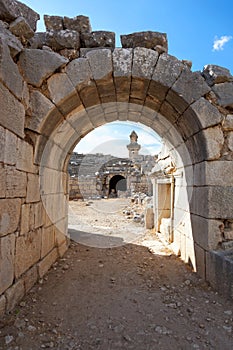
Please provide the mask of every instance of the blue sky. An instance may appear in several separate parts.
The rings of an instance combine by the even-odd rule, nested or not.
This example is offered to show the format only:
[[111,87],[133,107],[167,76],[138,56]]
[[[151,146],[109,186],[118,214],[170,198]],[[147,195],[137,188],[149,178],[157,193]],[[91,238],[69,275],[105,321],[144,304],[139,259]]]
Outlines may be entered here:
[[[44,14],[73,17],[77,15],[85,15],[89,17],[92,25],[92,30],[106,30],[116,32],[116,46],[120,48],[120,34],[127,34],[139,31],[144,31],[148,30],[168,33],[168,53],[180,59],[192,60],[193,64],[192,71],[202,70],[205,64],[214,64],[228,68],[233,75],[233,22],[232,18],[233,10],[233,0],[169,0],[165,1],[159,0],[84,0],[71,0],[67,1],[63,0],[23,0],[23,2],[32,8],[40,14],[42,19],[38,24],[38,31],[44,31],[43,18]],[[104,142],[110,142],[113,148],[113,144],[110,138],[114,135],[119,138],[119,142],[123,144],[122,138],[127,145],[129,132],[132,128],[137,129],[135,125],[127,126],[123,123],[116,123],[111,125],[109,124],[95,130],[79,143],[78,148],[80,152],[90,151],[94,149],[98,139],[99,141],[100,149],[109,149],[110,144]],[[145,142],[144,147],[151,151],[152,135],[150,130],[146,128],[140,128],[139,143]],[[158,139],[154,133],[154,149],[158,150]],[[135,130],[139,133],[139,129]],[[91,141],[95,139],[95,143]],[[150,142],[145,141],[150,139]]]

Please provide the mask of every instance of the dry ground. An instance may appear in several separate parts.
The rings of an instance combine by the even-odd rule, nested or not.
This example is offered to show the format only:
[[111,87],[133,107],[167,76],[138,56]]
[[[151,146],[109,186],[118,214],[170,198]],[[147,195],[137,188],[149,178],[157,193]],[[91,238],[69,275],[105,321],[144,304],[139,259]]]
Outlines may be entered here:
[[[47,348],[63,350],[73,349],[88,350],[106,350],[129,349],[137,350],[206,349],[233,350],[233,304],[216,293],[203,281],[159,242],[153,233],[149,232],[143,235],[144,229],[138,224],[131,223],[120,213],[125,202],[111,200],[96,202],[88,206],[79,202],[72,202],[70,223],[74,237],[79,243],[72,241],[69,251],[54,265],[45,278],[38,283],[12,313],[0,321],[0,349],[15,350],[33,350]],[[96,235],[90,235],[90,226]]]

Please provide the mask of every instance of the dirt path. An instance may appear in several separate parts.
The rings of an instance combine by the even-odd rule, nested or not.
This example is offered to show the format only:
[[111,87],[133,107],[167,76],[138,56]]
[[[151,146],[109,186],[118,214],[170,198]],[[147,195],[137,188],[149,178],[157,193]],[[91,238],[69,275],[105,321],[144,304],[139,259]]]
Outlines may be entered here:
[[[178,259],[171,254],[160,242],[153,240],[155,236],[148,232],[145,237],[140,235],[137,242],[129,243],[112,248],[97,248],[73,242],[65,257],[56,263],[45,278],[38,283],[14,311],[0,322],[0,349],[15,350],[40,349],[47,348],[63,350],[109,350],[126,349],[141,350],[200,349],[229,350],[233,349],[233,303],[220,296]],[[79,210],[84,218],[84,211],[89,220],[96,220],[92,208],[81,206],[77,208],[76,203],[72,210]],[[98,213],[98,223],[104,223],[102,214]],[[118,222],[125,219],[118,213]],[[154,242],[153,247],[148,249],[150,243]],[[96,236],[102,236],[99,231]]]

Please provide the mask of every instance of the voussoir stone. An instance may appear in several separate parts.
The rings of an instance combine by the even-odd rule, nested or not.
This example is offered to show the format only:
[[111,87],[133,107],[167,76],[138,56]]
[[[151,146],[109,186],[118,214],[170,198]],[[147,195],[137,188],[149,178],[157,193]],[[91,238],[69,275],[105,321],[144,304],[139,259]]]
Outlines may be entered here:
[[22,98],[23,90],[23,80],[19,72],[17,64],[16,65],[11,57],[10,52],[8,47],[2,39],[0,36],[0,79],[17,98],[20,99]]
[[30,26],[25,19],[26,18],[20,17],[17,18],[17,19],[10,24],[9,29],[13,35],[14,34],[17,38],[18,36],[23,43],[34,36],[34,32],[31,28]]
[[199,120],[202,127],[203,128],[216,125],[220,123],[222,121],[223,117],[219,110],[208,101],[202,97],[189,107],[197,114]]
[[73,30],[65,29],[67,30],[63,30],[57,31],[51,30],[46,32],[46,37],[45,44],[53,49],[57,51],[65,48],[70,49],[79,49],[80,47],[80,37],[79,33]]
[[64,29],[74,30],[80,33],[80,34],[85,33],[89,33],[92,31],[90,22],[89,17],[81,15],[71,18],[65,16],[63,20]]
[[40,18],[39,14],[24,4],[18,1],[14,0],[0,0],[0,19],[6,21],[6,22],[10,22],[21,16],[25,18],[29,24],[31,28],[35,31],[37,22]]
[[0,19],[0,37],[8,46],[10,50],[11,56],[14,57],[20,52],[23,50],[23,46],[19,39],[16,38],[7,28],[6,24],[2,21]]
[[47,31],[51,30],[55,30],[57,31],[62,30],[64,29],[63,24],[63,17],[59,16],[54,16],[44,15],[44,20],[45,26]]
[[217,101],[219,105],[228,108],[233,108],[233,82],[224,82],[226,83],[222,83],[214,85],[212,88],[217,97]]
[[18,64],[22,72],[23,76],[28,83],[33,85],[37,87],[40,87],[45,79],[52,75],[57,69],[65,65],[68,61],[67,59],[60,55],[56,53],[45,50],[31,49],[25,49],[20,55]]
[[87,53],[87,57],[90,65],[93,76],[94,79],[97,80],[105,78],[112,74],[113,67],[112,66],[112,55],[111,50],[107,49],[101,49],[97,50],[91,51]]
[[166,51],[167,53],[168,48],[167,35],[164,33],[155,32],[151,31],[145,31],[141,32],[138,32],[126,35],[121,35],[121,40],[122,46],[123,48],[127,48],[144,47],[150,49],[155,49],[157,45],[158,46],[162,46]]
[[202,73],[202,74],[206,81],[208,85],[212,86],[212,85],[221,83],[228,82],[233,80],[233,78],[229,70],[226,68],[216,65],[206,65],[203,70]]
[[87,48],[102,47],[106,47],[115,48],[115,34],[114,32],[106,31],[94,31],[91,33],[86,33],[82,34],[81,38],[82,44],[83,47]]
[[86,58],[78,58],[69,63],[66,68],[66,72],[74,87],[78,89],[80,91],[86,84],[90,84],[90,81],[93,80],[93,76],[91,70],[88,59]]

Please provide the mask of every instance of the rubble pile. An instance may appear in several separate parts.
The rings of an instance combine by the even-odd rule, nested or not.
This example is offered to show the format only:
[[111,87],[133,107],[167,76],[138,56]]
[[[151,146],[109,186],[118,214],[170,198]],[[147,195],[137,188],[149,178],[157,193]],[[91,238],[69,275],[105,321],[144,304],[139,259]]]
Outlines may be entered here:
[[130,204],[126,207],[124,208],[123,213],[128,220],[133,220],[133,221],[142,225],[145,225],[147,229],[153,228],[153,222],[153,217],[149,220],[152,221],[152,222],[149,226],[148,217],[150,212],[150,217],[153,216],[152,198],[143,193],[139,192],[132,195]]

